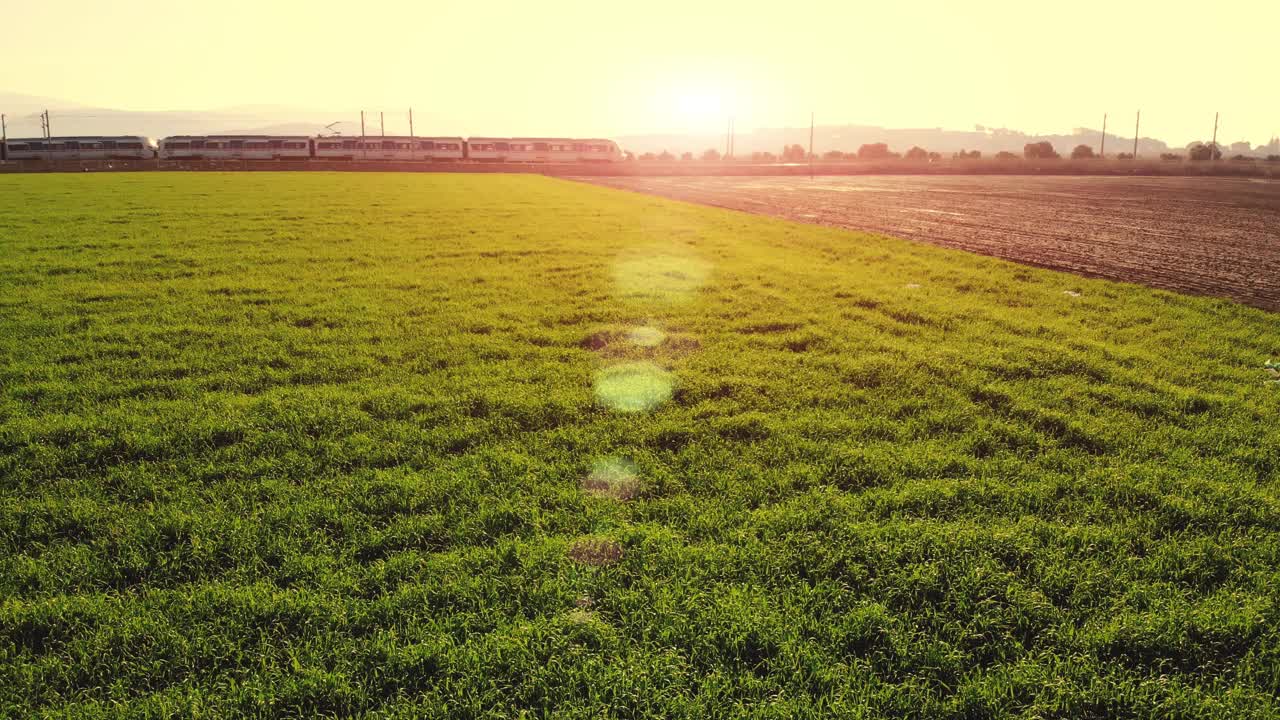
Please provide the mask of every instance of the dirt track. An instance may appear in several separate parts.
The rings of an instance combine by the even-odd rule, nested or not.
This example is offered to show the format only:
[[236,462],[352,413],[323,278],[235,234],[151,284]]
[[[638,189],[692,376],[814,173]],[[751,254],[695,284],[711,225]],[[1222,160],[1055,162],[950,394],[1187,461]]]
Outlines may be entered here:
[[1280,312],[1280,182],[1254,179],[1001,176],[886,176],[818,177],[813,179],[788,177],[597,177],[581,179],[603,185],[811,223],[878,232],[1052,268],[1200,294],[1221,296]]

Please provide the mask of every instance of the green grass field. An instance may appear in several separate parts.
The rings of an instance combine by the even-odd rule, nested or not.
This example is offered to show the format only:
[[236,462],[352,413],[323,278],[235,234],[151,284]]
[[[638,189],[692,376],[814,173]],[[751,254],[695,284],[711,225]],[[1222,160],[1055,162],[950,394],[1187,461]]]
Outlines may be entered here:
[[1280,316],[1222,301],[1087,279],[897,240],[811,227],[527,175],[153,174],[0,176],[0,717],[774,718],[861,717],[1243,718],[1280,716],[1280,390],[1262,366],[1280,354]]

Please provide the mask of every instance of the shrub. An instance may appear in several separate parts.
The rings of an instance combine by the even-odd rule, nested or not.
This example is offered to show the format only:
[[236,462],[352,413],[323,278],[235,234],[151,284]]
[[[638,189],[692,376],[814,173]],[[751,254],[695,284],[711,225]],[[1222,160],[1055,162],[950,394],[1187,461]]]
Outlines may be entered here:
[[859,160],[871,160],[886,159],[893,156],[886,143],[863,144],[856,153]]
[[1024,146],[1024,156],[1029,159],[1058,159],[1060,156],[1054,149],[1051,143],[1047,141],[1042,141],[1034,143],[1029,143]]
[[1206,144],[1197,142],[1190,145],[1187,150],[1189,158],[1193,161],[1203,161],[1218,160],[1222,158],[1222,153],[1220,147],[1213,143]]

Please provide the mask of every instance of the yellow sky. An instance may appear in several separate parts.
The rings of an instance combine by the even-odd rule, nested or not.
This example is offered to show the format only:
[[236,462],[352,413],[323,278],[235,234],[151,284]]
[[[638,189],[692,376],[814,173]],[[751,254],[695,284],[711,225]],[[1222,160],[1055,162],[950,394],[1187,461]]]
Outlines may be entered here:
[[1275,59],[1274,36],[1280,25],[1280,1],[1078,0],[1069,3],[906,0],[762,3],[665,0],[625,3],[554,0],[501,3],[412,0],[333,4],[311,0],[226,0],[216,3],[162,2],[158,0],[53,0],[8,5],[0,89],[123,109],[212,109],[257,103],[339,111],[414,108],[418,133],[616,135],[665,131],[720,132],[729,113],[737,116],[737,129],[806,125],[811,108],[821,123],[969,129],[975,124],[1046,133],[1099,125],[1102,113],[1111,112],[1118,134],[1130,133],[1134,109],[1143,109],[1143,133],[1178,145],[1210,134],[1215,110],[1224,114],[1219,140],[1263,143],[1280,128],[1280,66]]

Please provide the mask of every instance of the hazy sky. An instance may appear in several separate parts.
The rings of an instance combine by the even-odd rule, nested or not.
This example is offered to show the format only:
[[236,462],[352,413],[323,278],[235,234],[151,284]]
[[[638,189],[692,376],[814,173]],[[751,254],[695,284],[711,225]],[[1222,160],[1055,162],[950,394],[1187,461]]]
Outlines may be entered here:
[[731,113],[741,133],[754,127],[806,126],[811,108],[821,123],[969,129],[975,124],[1040,132],[1063,132],[1079,126],[1098,127],[1106,111],[1119,135],[1131,132],[1134,109],[1143,109],[1143,134],[1179,144],[1210,135],[1215,110],[1224,113],[1219,140],[1261,143],[1280,130],[1280,72],[1273,41],[1280,24],[1280,0],[1218,0],[1207,5],[1176,0],[1075,0],[1071,2],[900,0],[765,3],[653,0],[631,3],[559,0],[500,3],[411,0],[332,4],[311,0],[228,0],[201,4],[153,0],[49,0],[6,5],[0,89],[122,109],[210,109],[263,104],[331,110],[387,110],[389,123],[412,105],[418,133],[613,135],[667,131],[720,131]]

